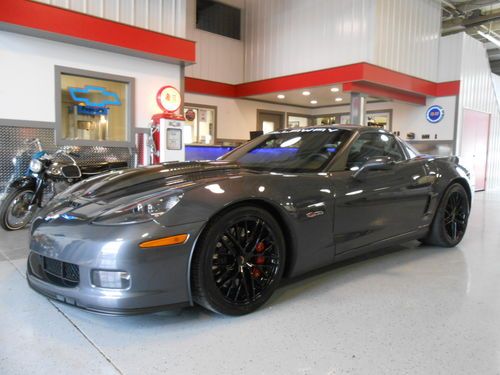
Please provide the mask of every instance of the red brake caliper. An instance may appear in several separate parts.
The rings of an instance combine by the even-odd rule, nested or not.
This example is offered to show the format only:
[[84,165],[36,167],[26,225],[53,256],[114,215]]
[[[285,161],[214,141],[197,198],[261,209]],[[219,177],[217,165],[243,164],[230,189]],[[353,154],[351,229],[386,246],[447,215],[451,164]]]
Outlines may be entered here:
[[[254,263],[258,265],[261,265],[265,263],[265,257],[260,255],[259,255],[255,257],[255,259]],[[257,253],[262,253],[265,249],[265,244],[264,242],[261,242],[257,243],[256,248],[255,248]],[[262,274],[262,273],[258,268],[254,267],[251,272],[253,278],[259,278]]]

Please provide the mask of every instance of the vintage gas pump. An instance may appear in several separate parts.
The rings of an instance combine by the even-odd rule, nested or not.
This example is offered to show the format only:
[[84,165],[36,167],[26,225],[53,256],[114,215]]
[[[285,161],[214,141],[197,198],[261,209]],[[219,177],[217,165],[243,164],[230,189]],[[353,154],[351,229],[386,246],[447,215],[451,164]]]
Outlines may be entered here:
[[151,136],[154,143],[153,164],[169,161],[185,161],[184,132],[184,116],[178,112],[181,107],[182,99],[178,90],[171,86],[164,86],[158,91],[157,98],[158,105],[163,112],[152,116],[151,129]]

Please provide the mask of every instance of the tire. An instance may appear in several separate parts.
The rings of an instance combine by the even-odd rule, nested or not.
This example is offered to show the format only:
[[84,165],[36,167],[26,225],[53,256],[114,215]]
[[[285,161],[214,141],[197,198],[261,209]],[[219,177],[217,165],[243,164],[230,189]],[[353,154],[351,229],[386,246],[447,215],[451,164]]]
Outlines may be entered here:
[[[36,210],[35,206],[30,208],[24,206],[27,204],[26,199],[35,194],[34,189],[29,187],[24,187],[10,192],[5,198],[0,207],[0,225],[4,230],[11,231],[20,230],[29,224]],[[25,211],[26,216],[21,217],[23,208],[30,211]],[[15,200],[18,199],[23,199],[23,201],[16,205]],[[15,222],[11,219],[17,218],[21,221]]]
[[239,316],[253,312],[265,303],[271,296],[282,278],[285,266],[285,240],[280,226],[270,213],[261,208],[249,206],[240,206],[215,217],[208,225],[199,239],[197,248],[193,257],[191,272],[191,282],[194,302],[214,312],[225,315]]
[[467,194],[462,185],[458,183],[454,183],[448,187],[436,211],[428,236],[423,241],[425,244],[444,247],[453,247],[460,243],[466,231],[467,224],[470,211],[469,199]]

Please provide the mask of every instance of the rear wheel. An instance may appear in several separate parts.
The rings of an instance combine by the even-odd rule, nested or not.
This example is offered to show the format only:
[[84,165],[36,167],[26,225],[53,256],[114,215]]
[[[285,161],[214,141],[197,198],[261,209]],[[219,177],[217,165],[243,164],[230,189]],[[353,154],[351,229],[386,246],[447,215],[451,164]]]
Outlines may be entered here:
[[4,230],[12,231],[21,229],[28,225],[33,217],[36,210],[36,205],[31,203],[35,193],[33,189],[26,187],[10,192],[4,199],[0,208],[0,224]]
[[196,303],[217,313],[228,315],[243,315],[254,311],[268,300],[276,288],[283,274],[285,262],[285,241],[280,227],[276,220],[266,211],[256,207],[242,206],[225,213],[218,217],[209,224],[201,238],[192,262],[192,275],[193,297]]
[[469,214],[469,201],[467,193],[461,184],[455,183],[447,189],[443,198],[439,205],[428,235],[423,241],[425,244],[447,247],[452,247],[457,245],[462,239],[466,230]]

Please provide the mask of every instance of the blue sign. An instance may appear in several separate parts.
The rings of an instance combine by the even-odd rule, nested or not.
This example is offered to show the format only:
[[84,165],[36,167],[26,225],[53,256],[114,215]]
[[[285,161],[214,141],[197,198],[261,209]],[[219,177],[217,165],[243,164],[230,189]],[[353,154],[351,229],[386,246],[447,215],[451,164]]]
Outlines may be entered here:
[[437,123],[441,121],[443,119],[444,115],[444,110],[441,106],[437,105],[435,105],[428,108],[426,114],[426,118],[428,122],[433,123]]
[[[84,88],[70,87],[68,89],[73,100],[77,102],[82,102],[87,106],[100,107],[104,107],[107,105],[121,105],[121,102],[117,94],[109,91],[102,87],[86,85]],[[97,93],[97,100],[95,101],[91,101],[87,94],[91,94],[93,93]]]

